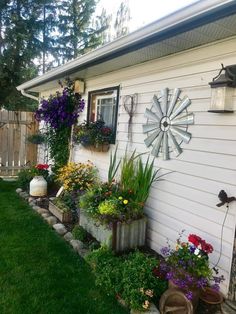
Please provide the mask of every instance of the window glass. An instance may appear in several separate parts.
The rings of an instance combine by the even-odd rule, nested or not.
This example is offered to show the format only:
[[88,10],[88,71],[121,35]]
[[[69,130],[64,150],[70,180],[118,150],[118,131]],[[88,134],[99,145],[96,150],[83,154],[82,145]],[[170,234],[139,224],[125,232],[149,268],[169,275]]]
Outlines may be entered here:
[[119,90],[118,86],[113,88],[109,88],[101,90],[93,91],[89,93],[88,116],[88,123],[90,122],[94,122],[100,120],[102,120],[105,124],[105,126],[112,128],[114,135],[116,130],[117,116],[118,98],[119,94]]

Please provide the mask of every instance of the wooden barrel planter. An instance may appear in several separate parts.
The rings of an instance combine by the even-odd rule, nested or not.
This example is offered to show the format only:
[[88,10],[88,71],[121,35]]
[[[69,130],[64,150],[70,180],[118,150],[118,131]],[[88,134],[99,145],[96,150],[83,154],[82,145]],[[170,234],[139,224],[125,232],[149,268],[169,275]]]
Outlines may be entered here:
[[[196,288],[195,289],[191,289],[192,295],[193,296],[191,301],[190,302],[192,303],[193,309],[193,313],[195,313],[199,302],[200,290]],[[178,290],[182,292],[183,294],[187,291],[181,289],[170,280],[169,279],[168,284],[169,289],[173,289]]]
[[161,297],[159,305],[160,313],[163,314],[171,313],[178,314],[193,314],[194,312],[193,306],[191,301],[187,299],[187,298],[183,292],[179,289],[176,289],[172,288],[164,292],[164,293]]
[[118,252],[143,246],[145,245],[146,237],[146,231],[147,217],[140,218],[142,219],[135,220],[130,223],[120,223],[114,224],[110,227],[99,223],[94,219],[86,214],[82,209],[80,212],[80,225],[98,241],[102,244],[106,245],[108,247],[113,249]]

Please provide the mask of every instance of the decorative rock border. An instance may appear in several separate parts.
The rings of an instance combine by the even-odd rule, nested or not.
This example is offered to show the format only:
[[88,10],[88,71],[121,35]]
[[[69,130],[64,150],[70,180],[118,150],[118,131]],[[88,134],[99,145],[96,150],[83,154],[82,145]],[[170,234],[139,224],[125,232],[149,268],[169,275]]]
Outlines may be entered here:
[[80,241],[75,239],[70,231],[68,231],[64,224],[60,223],[56,217],[50,212],[45,208],[35,205],[37,204],[37,200],[33,197],[32,197],[26,192],[19,188],[16,188],[16,193],[26,201],[28,201],[29,206],[43,218],[59,235],[63,237],[65,241],[67,241],[74,250],[76,252],[82,257],[85,257],[90,251],[89,249],[85,248],[83,243]]
[[[67,230],[64,224],[58,222],[58,219],[50,212],[46,209],[42,207],[36,205],[37,203],[36,199],[32,197],[26,192],[19,188],[16,188],[16,193],[26,201],[28,201],[29,206],[43,218],[59,235],[63,237],[65,241],[67,241],[76,253],[78,253],[83,259],[90,251],[89,249],[85,248],[84,243],[78,240],[74,239],[74,238],[71,232]],[[160,313],[154,304],[151,304],[150,309],[147,311],[143,312],[131,310],[130,313],[133,314],[139,314],[143,313],[148,314],[160,314]]]

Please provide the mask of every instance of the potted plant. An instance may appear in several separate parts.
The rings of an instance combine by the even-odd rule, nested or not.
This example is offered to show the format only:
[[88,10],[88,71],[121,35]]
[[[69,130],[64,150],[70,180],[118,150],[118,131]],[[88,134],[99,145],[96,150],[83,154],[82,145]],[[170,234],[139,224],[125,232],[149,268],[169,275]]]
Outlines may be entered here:
[[42,196],[46,196],[47,194],[47,179],[49,175],[49,170],[48,172],[49,165],[45,164],[38,164],[30,170],[31,172],[34,176],[33,178],[30,182],[30,189],[29,191],[31,196],[38,196],[36,197]]
[[53,201],[49,201],[49,211],[53,213],[60,221],[64,222],[68,222],[72,220],[73,212],[76,217],[76,205],[78,196],[84,193],[84,191],[91,187],[97,180],[97,170],[89,160],[87,163],[76,163],[72,162],[60,168],[57,173],[56,181],[63,185],[63,194],[57,198]]
[[83,123],[75,128],[74,135],[74,139],[76,143],[79,143],[86,147],[92,148],[93,150],[105,152],[109,150],[109,145],[112,141],[113,137],[113,132],[111,128],[105,125],[105,122],[101,120],[96,120],[98,121],[87,123]]
[[33,144],[39,145],[45,143],[46,139],[45,135],[39,132],[39,133],[32,134],[27,137],[27,141]]
[[147,220],[143,210],[145,202],[149,194],[150,188],[153,182],[159,180],[158,174],[158,170],[154,170],[154,164],[148,158],[144,166],[140,155],[136,155],[135,152],[129,157],[126,155],[123,159],[121,165],[121,171],[120,180],[114,182],[114,177],[119,167],[120,163],[116,164],[116,150],[114,156],[111,155],[110,164],[108,174],[108,182],[102,183],[88,190],[80,199],[79,205],[80,207],[80,224],[100,242],[117,251],[121,251],[145,245],[146,236],[146,224]]
[[174,250],[169,245],[161,249],[161,252],[164,257],[164,259],[156,270],[157,275],[161,275],[165,278],[169,280],[169,289],[181,289],[187,298],[192,301],[194,310],[197,307],[200,291],[211,285],[212,281],[213,283],[212,287],[219,289],[219,285],[222,280],[224,280],[223,276],[214,276],[213,274],[214,270],[210,267],[208,255],[213,252],[213,246],[197,235],[191,234],[188,237],[188,241],[185,242],[181,240],[183,234],[182,230],[178,239]]

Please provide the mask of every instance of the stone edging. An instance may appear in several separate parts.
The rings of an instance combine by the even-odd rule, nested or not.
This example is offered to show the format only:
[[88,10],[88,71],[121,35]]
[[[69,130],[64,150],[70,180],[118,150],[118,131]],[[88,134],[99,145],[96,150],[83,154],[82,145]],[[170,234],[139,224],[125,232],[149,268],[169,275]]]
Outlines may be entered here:
[[[47,209],[37,206],[36,203],[35,198],[31,197],[28,193],[17,187],[16,192],[20,197],[21,197],[26,200],[31,208],[40,215],[41,215],[44,220],[60,235],[64,238],[64,240],[68,242],[77,254],[78,253],[83,259],[90,251],[89,249],[85,248],[84,244],[81,241],[74,239],[72,233],[67,230],[64,224],[60,223],[57,218],[53,215]],[[154,304],[151,304],[151,306],[149,310],[144,312],[132,310],[131,309],[130,314],[160,314],[159,310],[158,310]]]
[[89,249],[85,248],[84,243],[78,240],[74,239],[72,233],[67,230],[64,224],[60,223],[59,220],[46,209],[38,206],[36,204],[35,198],[31,197],[28,193],[23,191],[23,190],[19,188],[15,190],[17,194],[28,202],[29,206],[43,218],[56,232],[64,238],[64,240],[68,242],[74,250],[77,253],[82,257],[84,258],[90,251]]

